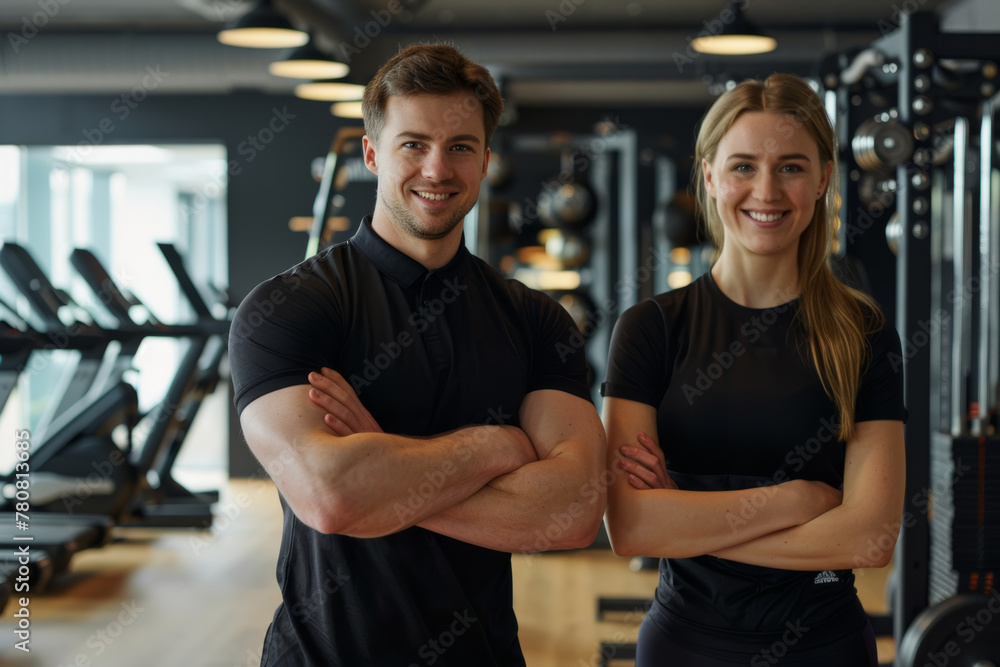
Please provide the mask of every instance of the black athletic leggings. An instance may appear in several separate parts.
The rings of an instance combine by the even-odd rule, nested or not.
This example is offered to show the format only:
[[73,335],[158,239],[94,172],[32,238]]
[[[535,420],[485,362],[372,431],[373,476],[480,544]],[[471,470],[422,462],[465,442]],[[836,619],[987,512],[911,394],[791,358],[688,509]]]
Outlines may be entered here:
[[794,646],[785,646],[779,642],[767,647],[748,647],[742,651],[725,651],[710,647],[692,646],[665,635],[647,615],[642,624],[638,636],[636,667],[732,667],[737,664],[746,667],[780,667],[786,665],[807,665],[811,667],[878,667],[874,631],[868,622],[861,634],[852,636],[838,643],[811,650],[805,655],[796,653]]

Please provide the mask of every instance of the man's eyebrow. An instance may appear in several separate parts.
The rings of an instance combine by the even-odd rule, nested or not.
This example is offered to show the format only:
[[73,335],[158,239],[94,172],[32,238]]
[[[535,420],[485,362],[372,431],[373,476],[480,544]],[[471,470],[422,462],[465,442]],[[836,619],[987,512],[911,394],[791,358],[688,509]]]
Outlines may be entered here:
[[[404,131],[396,134],[396,139],[414,139],[423,141],[434,140],[432,136],[427,134],[409,131]],[[472,134],[462,134],[453,136],[448,138],[448,142],[456,142],[481,143],[480,138]]]

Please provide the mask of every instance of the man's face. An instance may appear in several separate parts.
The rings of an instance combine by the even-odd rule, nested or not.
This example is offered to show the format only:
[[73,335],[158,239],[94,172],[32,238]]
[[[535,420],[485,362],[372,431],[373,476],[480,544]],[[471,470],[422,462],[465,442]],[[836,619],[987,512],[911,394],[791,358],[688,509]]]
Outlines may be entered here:
[[387,100],[384,126],[376,143],[366,136],[364,140],[365,161],[369,169],[378,176],[377,220],[381,212],[401,234],[421,239],[432,240],[446,237],[460,224],[477,200],[481,181],[485,176],[490,152],[486,145],[482,106],[471,90],[445,95],[421,94],[402,97],[394,95]]

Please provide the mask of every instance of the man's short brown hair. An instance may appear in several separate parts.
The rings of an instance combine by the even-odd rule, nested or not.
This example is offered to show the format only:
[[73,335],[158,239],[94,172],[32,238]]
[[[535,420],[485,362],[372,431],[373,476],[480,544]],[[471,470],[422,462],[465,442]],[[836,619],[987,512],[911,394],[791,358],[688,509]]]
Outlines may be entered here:
[[466,116],[481,105],[484,120],[485,144],[489,145],[503,109],[503,101],[494,79],[486,68],[471,61],[452,46],[443,44],[416,44],[406,48],[382,66],[365,88],[362,104],[365,131],[370,140],[377,143],[384,125],[386,107],[389,96],[406,96],[426,93],[440,95],[468,92],[470,98],[456,109],[456,121]]

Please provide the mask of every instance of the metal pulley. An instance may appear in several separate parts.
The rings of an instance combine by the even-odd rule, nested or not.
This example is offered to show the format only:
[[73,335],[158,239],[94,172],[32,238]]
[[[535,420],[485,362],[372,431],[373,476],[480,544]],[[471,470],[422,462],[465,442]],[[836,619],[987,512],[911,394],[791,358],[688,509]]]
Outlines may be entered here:
[[856,162],[863,170],[876,172],[890,170],[910,159],[914,149],[914,141],[911,131],[905,126],[893,119],[887,120],[869,119],[860,125],[852,140],[852,149]]

